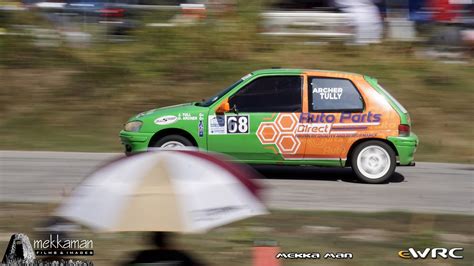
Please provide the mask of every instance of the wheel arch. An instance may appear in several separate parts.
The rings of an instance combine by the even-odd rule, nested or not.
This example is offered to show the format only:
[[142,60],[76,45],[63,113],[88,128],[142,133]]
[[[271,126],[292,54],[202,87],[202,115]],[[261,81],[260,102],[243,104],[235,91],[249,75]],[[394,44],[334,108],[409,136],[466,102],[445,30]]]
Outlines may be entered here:
[[198,146],[196,139],[188,132],[182,129],[176,128],[167,128],[159,131],[154,134],[150,140],[148,144],[148,147],[153,147],[152,145],[158,141],[160,139],[168,135],[179,135],[186,138],[190,141],[192,142],[195,147],[199,147]]
[[346,158],[345,166],[350,166],[351,164],[351,160],[352,154],[355,148],[356,147],[360,144],[367,141],[379,141],[387,144],[392,148],[395,153],[396,156],[399,156],[398,152],[394,144],[388,140],[387,139],[377,138],[363,138],[365,139],[360,139],[356,141],[353,143],[352,144],[346,156],[347,160]]

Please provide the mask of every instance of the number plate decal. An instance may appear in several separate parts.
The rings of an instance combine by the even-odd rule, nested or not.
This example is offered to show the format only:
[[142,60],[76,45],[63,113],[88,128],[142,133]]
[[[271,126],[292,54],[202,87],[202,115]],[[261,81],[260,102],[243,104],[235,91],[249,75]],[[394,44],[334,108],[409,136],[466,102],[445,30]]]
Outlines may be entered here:
[[213,115],[214,116],[209,116],[208,127],[208,131],[210,135],[236,134],[249,134],[250,130],[249,115],[227,115],[225,116],[221,115],[217,116]]
[[227,134],[248,134],[249,132],[249,116],[247,115],[237,115],[233,116],[226,116],[227,126]]

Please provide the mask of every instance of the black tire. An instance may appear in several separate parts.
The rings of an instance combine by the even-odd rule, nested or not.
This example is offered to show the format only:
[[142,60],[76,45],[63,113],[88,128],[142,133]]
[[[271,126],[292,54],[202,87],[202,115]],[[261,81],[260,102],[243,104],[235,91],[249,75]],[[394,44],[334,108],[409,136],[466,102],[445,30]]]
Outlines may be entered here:
[[182,145],[187,147],[190,146],[194,146],[192,142],[187,138],[183,136],[179,135],[168,135],[161,138],[152,145],[152,147],[161,147],[165,144],[171,142],[176,142],[182,144]]
[[[381,141],[371,140],[362,143],[356,146],[351,155],[351,166],[354,172],[358,178],[362,181],[366,183],[376,184],[385,183],[392,176],[395,171],[396,165],[396,155],[394,150],[387,144]],[[377,151],[381,157],[374,154],[373,161],[375,166],[378,166],[380,159],[386,160],[387,163],[389,163],[388,168],[384,166],[380,173],[371,175],[364,168],[364,166],[368,166],[369,162],[365,165],[362,161],[360,166],[358,159],[362,151],[365,154],[363,155],[370,154],[370,151]],[[388,155],[388,158],[385,157]]]

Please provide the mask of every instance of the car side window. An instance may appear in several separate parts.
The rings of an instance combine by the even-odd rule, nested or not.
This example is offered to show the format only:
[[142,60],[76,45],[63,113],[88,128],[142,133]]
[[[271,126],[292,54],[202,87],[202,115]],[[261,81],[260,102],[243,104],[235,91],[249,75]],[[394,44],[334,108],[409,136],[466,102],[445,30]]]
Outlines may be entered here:
[[236,107],[239,112],[301,112],[302,92],[302,76],[269,76],[267,77],[262,77],[255,80],[241,89],[228,100],[231,107]]
[[347,79],[336,78],[309,77],[309,81],[308,84],[310,93],[309,94],[310,110],[316,112],[357,112],[363,110],[364,105],[362,97],[357,89],[351,81]]

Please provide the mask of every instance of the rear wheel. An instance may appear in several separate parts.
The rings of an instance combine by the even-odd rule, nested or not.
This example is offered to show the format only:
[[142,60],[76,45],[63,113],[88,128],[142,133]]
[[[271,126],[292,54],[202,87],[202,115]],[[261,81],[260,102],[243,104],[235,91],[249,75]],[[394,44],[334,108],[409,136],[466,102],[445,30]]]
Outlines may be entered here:
[[163,137],[156,142],[153,146],[153,147],[157,147],[165,149],[182,149],[189,146],[194,146],[192,142],[188,139],[187,138],[180,135],[170,135]]
[[393,149],[386,143],[379,141],[367,141],[358,145],[354,150],[351,157],[351,165],[354,172],[360,180],[364,181],[364,182],[376,184],[385,182],[393,175],[396,165],[396,155]]

